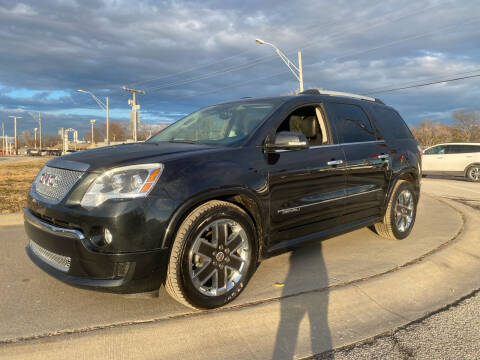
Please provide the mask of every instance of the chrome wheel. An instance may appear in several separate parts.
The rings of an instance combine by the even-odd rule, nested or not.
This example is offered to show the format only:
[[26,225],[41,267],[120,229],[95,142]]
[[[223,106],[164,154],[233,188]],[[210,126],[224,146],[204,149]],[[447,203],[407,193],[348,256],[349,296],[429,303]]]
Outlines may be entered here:
[[394,217],[395,225],[398,231],[403,232],[407,231],[412,223],[414,215],[414,199],[412,193],[408,190],[403,190],[398,196],[395,204],[394,211]]
[[475,166],[471,168],[470,167],[469,174],[469,178],[474,181],[480,181],[480,168],[479,166]]
[[193,243],[188,258],[189,273],[192,283],[197,290],[201,293],[208,296],[218,296],[224,294],[230,290],[245,277],[249,267],[251,255],[247,234],[241,225],[235,221],[228,219],[220,219],[210,223],[203,228]]

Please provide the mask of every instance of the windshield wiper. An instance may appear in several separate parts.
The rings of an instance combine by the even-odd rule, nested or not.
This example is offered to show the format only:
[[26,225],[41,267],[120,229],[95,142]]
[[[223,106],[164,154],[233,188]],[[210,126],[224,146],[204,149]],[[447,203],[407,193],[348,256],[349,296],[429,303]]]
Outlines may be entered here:
[[168,141],[171,143],[179,143],[194,144],[198,144],[198,142],[196,141],[184,139],[172,139]]

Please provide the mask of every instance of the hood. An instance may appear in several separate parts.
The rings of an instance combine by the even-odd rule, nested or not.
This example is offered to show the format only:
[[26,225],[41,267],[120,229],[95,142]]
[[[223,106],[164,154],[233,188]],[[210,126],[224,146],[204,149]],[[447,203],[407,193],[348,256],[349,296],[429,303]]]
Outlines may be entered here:
[[82,151],[66,155],[53,159],[48,162],[48,166],[63,168],[72,168],[71,165],[80,163],[89,165],[83,167],[83,170],[94,171],[103,171],[110,168],[140,163],[160,162],[167,157],[174,155],[187,155],[193,152],[206,151],[219,149],[211,146],[196,144],[170,143],[135,143],[105,147]]

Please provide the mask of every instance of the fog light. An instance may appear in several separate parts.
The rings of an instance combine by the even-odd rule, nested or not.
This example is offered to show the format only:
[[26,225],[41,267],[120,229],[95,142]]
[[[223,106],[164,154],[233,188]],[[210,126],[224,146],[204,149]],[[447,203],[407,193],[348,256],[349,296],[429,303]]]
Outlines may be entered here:
[[119,263],[114,263],[113,277],[124,277],[126,274],[129,268],[130,264],[130,262],[123,262]]
[[111,244],[111,243],[113,239],[113,237],[109,229],[107,228],[105,228],[104,231],[104,238],[105,242],[107,245]]

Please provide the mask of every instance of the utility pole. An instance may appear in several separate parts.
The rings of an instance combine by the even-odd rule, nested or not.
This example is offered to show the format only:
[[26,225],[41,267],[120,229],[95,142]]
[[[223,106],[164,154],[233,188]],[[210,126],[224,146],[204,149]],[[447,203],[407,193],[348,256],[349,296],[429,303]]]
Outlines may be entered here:
[[34,128],[34,148],[37,149],[37,132],[38,128]]
[[93,126],[94,128],[94,124],[96,120],[95,119],[91,119],[90,121],[91,125],[91,142],[93,146],[94,142],[94,131],[92,130],[94,130]]
[[132,88],[128,88],[125,86],[123,86],[122,89],[128,92],[132,92],[132,99],[128,99],[128,104],[131,105],[132,109],[131,113],[132,131],[132,137],[135,142],[137,141],[137,128],[139,120],[138,118],[137,111],[138,110],[140,109],[140,105],[137,104],[136,99],[136,94],[145,94],[145,91]]
[[15,116],[9,116],[9,117],[14,119],[14,134],[15,150],[15,154],[18,155],[18,151],[17,134],[17,125],[16,127],[17,122],[17,118],[19,119],[23,117]]

